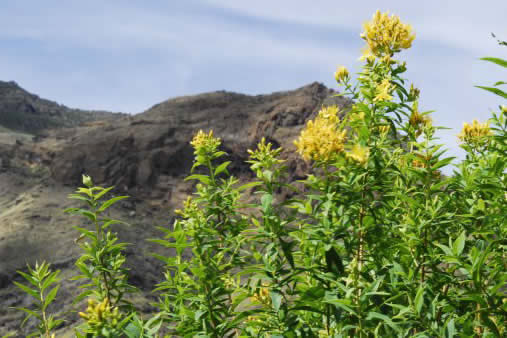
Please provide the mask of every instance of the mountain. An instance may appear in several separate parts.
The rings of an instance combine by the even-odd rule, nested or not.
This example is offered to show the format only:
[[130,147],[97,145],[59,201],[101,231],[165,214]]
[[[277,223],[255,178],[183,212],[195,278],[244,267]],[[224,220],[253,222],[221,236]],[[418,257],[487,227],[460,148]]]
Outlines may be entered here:
[[[41,118],[16,124],[0,123],[18,132],[0,130],[0,258],[0,336],[19,327],[24,315],[9,308],[29,305],[31,300],[12,284],[12,280],[21,281],[16,270],[26,271],[26,263],[45,260],[61,271],[64,279],[55,304],[49,310],[64,314],[67,324],[56,336],[66,337],[71,326],[80,319],[75,313],[65,313],[72,308],[72,297],[76,295],[78,283],[68,279],[77,274],[73,263],[81,253],[74,241],[77,235],[72,225],[81,225],[83,220],[64,214],[61,210],[78,204],[66,197],[80,185],[82,173],[90,174],[97,185],[114,186],[114,194],[126,194],[132,197],[112,210],[110,216],[128,222],[131,226],[112,226],[122,240],[134,244],[127,248],[127,264],[130,269],[130,281],[143,291],[134,301],[145,314],[155,310],[149,303],[155,299],[150,290],[162,279],[163,266],[149,253],[170,254],[167,250],[145,240],[162,236],[155,226],[167,226],[173,222],[173,209],[181,207],[181,203],[193,190],[193,183],[182,179],[189,174],[193,159],[193,151],[189,143],[195,133],[200,129],[207,131],[213,129],[216,136],[222,139],[222,149],[229,154],[227,160],[231,160],[230,172],[244,182],[254,178],[247,165],[247,149],[253,149],[262,137],[285,150],[281,154],[286,160],[291,178],[304,178],[306,164],[297,156],[293,142],[308,119],[313,118],[322,105],[337,104],[344,109],[351,103],[345,99],[335,96],[336,92],[316,82],[294,90],[254,96],[222,91],[175,98],[160,103],[137,115],[122,115],[99,113],[82,125],[75,122],[78,110],[71,110],[30,94],[11,83],[10,88],[26,99],[13,100],[14,94],[5,102],[0,94],[0,107],[9,107],[11,114]],[[35,323],[29,320],[24,328],[17,333],[23,337]],[[49,129],[42,121],[55,121],[57,128]],[[28,133],[35,130],[39,136]]]
[[48,128],[69,127],[76,126],[84,122],[113,117],[113,113],[102,111],[89,111],[69,108],[52,101],[40,98],[36,95],[32,94],[20,87],[17,83],[12,81],[8,82],[0,81],[0,125],[14,130],[26,132],[35,133]]

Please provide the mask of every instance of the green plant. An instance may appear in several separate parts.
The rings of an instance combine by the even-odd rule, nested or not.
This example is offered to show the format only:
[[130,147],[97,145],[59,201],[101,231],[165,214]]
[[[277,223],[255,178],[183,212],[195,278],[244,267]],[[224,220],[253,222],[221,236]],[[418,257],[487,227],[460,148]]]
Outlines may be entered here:
[[36,299],[35,305],[36,309],[34,310],[22,307],[15,308],[26,313],[26,316],[22,324],[23,325],[29,317],[34,317],[39,321],[38,330],[31,333],[28,337],[37,336],[51,338],[56,337],[51,331],[64,322],[60,319],[55,319],[53,315],[47,313],[48,306],[52,303],[56,296],[59,288],[58,284],[59,280],[58,276],[61,271],[51,271],[49,264],[44,262],[40,264],[36,263],[34,269],[28,265],[28,273],[18,271],[19,274],[29,282],[32,286],[27,286],[18,282],[14,282],[21,290]]
[[[75,278],[89,280],[76,302],[90,296],[87,310],[79,315],[87,321],[78,337],[104,336],[155,337],[163,324],[174,337],[500,337],[506,334],[507,300],[506,296],[507,180],[507,109],[502,105],[489,122],[466,124],[458,137],[467,155],[449,178],[439,171],[452,162],[434,134],[440,127],[433,125],[430,113],[419,111],[419,89],[402,77],[408,66],[397,59],[398,53],[410,47],[415,37],[410,26],[402,23],[398,17],[376,12],[361,36],[367,43],[361,59],[365,62],[355,81],[345,67],[339,67],[334,77],[354,103],[345,113],[335,106],[323,107],[314,119],[308,122],[294,143],[300,156],[312,166],[304,180],[289,182],[281,150],[262,139],[247,161],[257,179],[242,185],[230,175],[220,139],[200,131],[192,138],[195,160],[188,180],[196,181],[194,196],[188,198],[171,228],[159,227],[165,238],[150,240],[169,249],[168,255],[154,255],[166,264],[164,279],[155,289],[160,293],[158,314],[145,322],[122,296],[136,289],[128,284],[122,249],[126,246],[107,227],[120,222],[105,216],[105,211],[125,195],[102,202],[102,198],[113,188],[95,187],[89,177],[83,176],[84,186],[69,197],[86,202],[88,209],[72,208],[66,211],[87,217],[93,228],[79,227],[84,255],[75,263],[82,274]],[[505,98],[499,83],[485,89]],[[505,68],[505,59],[484,58]],[[247,189],[253,193],[253,203],[245,202]],[[280,192],[290,193],[291,198],[281,199]]]
[[[117,202],[128,197],[119,196],[103,201],[103,197],[113,188],[95,187],[90,177],[83,176],[84,187],[79,188],[75,194],[71,194],[69,198],[85,202],[89,208],[67,208],[65,212],[85,216],[90,222],[93,228],[79,227],[73,227],[82,234],[77,241],[85,253],[76,261],[76,265],[82,274],[72,278],[76,280],[84,279],[89,282],[79,287],[86,289],[73,301],[76,303],[85,298],[90,296],[88,308],[86,313],[80,313],[81,317],[85,319],[87,324],[84,328],[84,332],[94,336],[98,335],[108,337],[118,336],[122,333],[134,312],[133,305],[123,297],[126,293],[136,292],[136,288],[130,285],[127,280],[128,276],[126,268],[122,267],[125,261],[123,250],[127,244],[118,242],[117,236],[108,229],[111,225],[125,222],[112,219],[105,215],[106,210]],[[77,335],[82,336],[77,331]]]

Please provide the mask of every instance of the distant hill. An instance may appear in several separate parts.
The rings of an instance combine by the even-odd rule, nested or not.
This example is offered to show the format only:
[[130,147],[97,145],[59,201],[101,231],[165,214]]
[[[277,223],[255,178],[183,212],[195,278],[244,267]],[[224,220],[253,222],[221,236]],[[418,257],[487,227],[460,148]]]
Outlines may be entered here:
[[72,109],[58,103],[41,98],[31,93],[20,87],[17,83],[12,81],[8,82],[0,81],[0,126],[6,127],[13,130],[26,132],[36,134],[45,129],[51,128],[70,127],[78,126],[84,122],[92,121],[102,119],[108,119],[120,115],[109,112],[101,111],[89,111],[77,109]]

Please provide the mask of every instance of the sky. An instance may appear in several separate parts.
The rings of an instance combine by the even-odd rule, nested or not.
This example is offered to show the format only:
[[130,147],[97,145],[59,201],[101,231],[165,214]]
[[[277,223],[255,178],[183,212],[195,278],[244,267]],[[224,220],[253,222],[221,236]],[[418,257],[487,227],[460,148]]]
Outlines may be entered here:
[[73,108],[110,110],[137,114],[157,103],[177,96],[224,90],[254,95],[294,89],[316,81],[339,90],[332,76],[337,66],[344,65],[352,72],[359,72],[361,63],[358,59],[364,43],[359,36],[364,22],[369,20],[377,9],[399,15],[402,21],[413,25],[416,35],[412,48],[399,54],[398,59],[407,61],[408,71],[404,77],[421,89],[420,109],[436,111],[432,114],[435,124],[452,128],[438,133],[451,155],[461,157],[456,136],[463,123],[476,118],[484,122],[504,100],[473,85],[490,85],[497,81],[506,80],[506,70],[478,59],[485,56],[507,57],[507,48],[499,46],[491,36],[492,31],[500,39],[507,40],[507,0],[418,1],[260,0],[251,1],[233,0],[137,0],[65,0],[0,0],[0,80],[14,81],[30,92]]

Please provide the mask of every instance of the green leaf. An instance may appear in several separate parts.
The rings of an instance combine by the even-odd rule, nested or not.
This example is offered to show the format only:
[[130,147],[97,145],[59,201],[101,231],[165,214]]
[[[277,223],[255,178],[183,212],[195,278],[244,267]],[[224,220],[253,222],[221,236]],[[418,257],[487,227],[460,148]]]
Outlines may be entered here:
[[271,299],[274,310],[277,312],[279,311],[281,305],[282,295],[280,292],[276,291],[271,291],[270,294]]
[[53,301],[57,294],[59,287],[59,285],[57,285],[49,292],[44,301],[43,308],[44,311],[50,303]]
[[400,332],[400,328],[387,316],[379,313],[377,312],[369,312],[367,318],[365,319],[370,320],[374,318],[382,320],[384,322],[393,329],[398,332]]
[[356,316],[357,316],[357,314],[353,309],[349,307],[350,303],[351,302],[343,299],[324,299],[323,301],[326,303],[334,305],[344,310],[350,314]]
[[415,308],[418,314],[420,315],[421,311],[424,301],[424,285],[420,285],[416,294],[414,301]]
[[242,185],[236,189],[239,191],[242,191],[252,187],[255,187],[263,184],[264,183],[257,181],[253,181],[255,182],[252,182]]
[[502,90],[498,88],[493,87],[479,86],[475,86],[475,87],[483,89],[493,93],[506,99],[507,99],[507,93],[506,93]]
[[449,256],[453,256],[453,252],[452,251],[449,247],[442,244],[436,243],[433,244],[435,245],[444,251],[445,254]]
[[501,66],[505,68],[507,68],[507,60],[501,59],[502,58],[490,57],[484,57],[479,59],[482,60],[494,63]]
[[17,273],[24,277],[26,280],[30,282],[33,286],[38,287],[38,281],[32,276],[21,271],[17,271]]
[[75,226],[73,226],[73,228],[80,232],[83,235],[95,241],[96,239],[97,241],[97,237],[95,233],[95,232],[90,231],[87,229],[81,227]]
[[76,212],[86,217],[92,221],[93,222],[95,222],[97,218],[96,219],[96,214],[87,210],[81,209],[80,209]]
[[206,185],[209,185],[211,181],[210,182],[210,178],[206,175],[196,174],[188,176],[184,179],[185,181],[190,180],[198,180],[202,183]]
[[455,256],[460,256],[463,251],[465,245],[466,235],[465,231],[463,231],[454,242],[452,250]]
[[219,165],[214,171],[214,175],[217,176],[221,173],[225,171],[227,173],[225,174],[229,174],[227,170],[227,166],[232,162],[230,161],[226,161]]
[[274,197],[270,194],[265,193],[261,198],[261,202],[262,208],[264,212],[267,212],[271,206],[273,198]]
[[103,190],[95,195],[94,195],[93,199],[96,201],[100,199],[100,198],[106,194],[115,187],[109,187],[104,189]]
[[25,292],[37,299],[39,299],[39,295],[38,291],[30,288],[18,282],[14,281],[13,283]]
[[44,290],[50,285],[58,280],[57,277],[60,272],[61,271],[57,270],[49,275],[44,281],[42,285],[42,290]]
[[38,318],[36,319],[42,320],[42,316],[38,313],[32,310],[25,308],[19,307],[15,307],[13,308],[24,312],[28,314],[27,318],[25,320],[32,316]]
[[447,337],[452,338],[456,335],[455,325],[454,322],[454,318],[452,318],[447,324]]
[[121,200],[129,198],[129,196],[120,196],[110,199],[102,204],[98,210],[98,212],[102,212],[104,211],[112,205],[117,202]]

